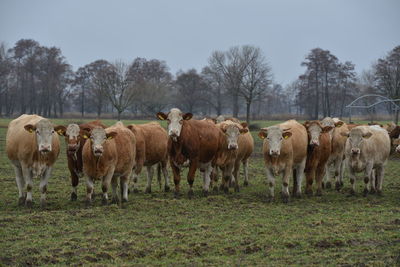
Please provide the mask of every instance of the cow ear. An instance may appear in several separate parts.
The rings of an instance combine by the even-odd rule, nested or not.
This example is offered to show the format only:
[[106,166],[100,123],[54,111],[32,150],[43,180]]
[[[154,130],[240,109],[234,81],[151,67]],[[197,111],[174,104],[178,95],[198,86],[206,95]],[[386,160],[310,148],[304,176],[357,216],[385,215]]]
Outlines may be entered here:
[[88,139],[90,136],[90,131],[85,130],[89,128],[86,128],[81,131],[81,135],[83,139]]
[[267,134],[265,131],[260,131],[258,134],[259,138],[262,139],[266,138]]
[[107,139],[113,139],[116,135],[117,137],[117,132],[113,132],[115,131],[108,133],[106,135]]
[[54,131],[56,131],[58,135],[63,136],[65,136],[66,132],[66,127],[62,125],[57,125],[59,126],[54,127]]
[[339,128],[340,127],[345,123],[343,121],[339,121],[335,123],[335,127]]
[[292,136],[292,133],[290,132],[283,132],[282,135],[283,138],[286,139],[287,139]]
[[325,133],[326,133],[332,130],[334,128],[331,126],[326,126],[322,128],[322,132]]
[[217,120],[214,118],[210,119],[216,124],[217,124]]
[[133,127],[133,125],[130,125],[126,126],[128,129],[132,131]]
[[193,116],[193,114],[191,113],[187,113],[183,114],[183,119],[186,120],[190,120]]
[[248,126],[249,125],[245,122],[239,124],[244,128],[247,128]]
[[158,112],[156,115],[159,120],[166,120],[168,116],[166,114],[162,112]]
[[349,132],[341,132],[341,134],[340,132],[341,136],[345,137],[349,137]]
[[372,132],[366,132],[368,133],[364,133],[362,136],[362,137],[367,139],[371,137],[372,136]]
[[244,134],[248,132],[248,129],[247,128],[243,128],[239,130],[240,134]]
[[304,127],[308,128],[309,126],[309,121],[305,121],[303,124]]
[[27,131],[31,133],[35,131],[36,129],[36,127],[31,124],[28,124],[24,126],[24,129]]

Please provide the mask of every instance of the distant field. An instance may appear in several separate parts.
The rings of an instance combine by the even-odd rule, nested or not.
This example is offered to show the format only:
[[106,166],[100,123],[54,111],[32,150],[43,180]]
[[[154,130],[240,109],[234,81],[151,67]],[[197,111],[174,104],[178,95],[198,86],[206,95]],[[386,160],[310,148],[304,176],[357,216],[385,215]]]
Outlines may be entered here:
[[[322,197],[305,197],[291,200],[290,204],[282,204],[279,194],[282,179],[277,179],[276,193],[277,199],[272,203],[265,203],[266,188],[263,162],[261,156],[261,141],[257,137],[257,131],[252,132],[256,142],[256,150],[250,162],[250,187],[241,187],[240,193],[214,193],[207,198],[201,196],[202,179],[197,175],[195,181],[195,197],[189,201],[186,194],[188,189],[185,177],[181,181],[183,196],[179,199],[173,199],[173,192],[163,193],[154,181],[152,194],[144,194],[145,176],[143,172],[140,181],[141,193],[130,194],[128,203],[122,207],[116,205],[102,206],[98,196],[92,208],[85,208],[84,202],[85,192],[84,180],[80,183],[77,202],[69,202],[70,188],[69,174],[66,163],[65,146],[62,139],[62,151],[48,186],[48,208],[42,211],[39,206],[40,193],[38,179],[34,180],[33,198],[34,206],[32,210],[17,206],[18,193],[12,168],[4,152],[6,127],[10,120],[0,119],[0,238],[0,266],[31,265],[139,265],[196,266],[200,265],[225,266],[239,265],[248,266],[395,266],[400,264],[400,161],[394,157],[388,163],[384,185],[384,196],[361,196],[363,181],[358,181],[358,195],[349,198],[350,184],[346,175],[344,189],[339,193],[333,190],[326,191]],[[270,121],[255,121],[258,126],[263,127],[278,123]],[[52,120],[56,123],[68,123],[74,120]],[[124,121],[125,124],[146,122],[142,121]],[[94,192],[102,192],[98,182]],[[109,126],[116,120],[103,120]],[[240,177],[241,186],[244,180]]]

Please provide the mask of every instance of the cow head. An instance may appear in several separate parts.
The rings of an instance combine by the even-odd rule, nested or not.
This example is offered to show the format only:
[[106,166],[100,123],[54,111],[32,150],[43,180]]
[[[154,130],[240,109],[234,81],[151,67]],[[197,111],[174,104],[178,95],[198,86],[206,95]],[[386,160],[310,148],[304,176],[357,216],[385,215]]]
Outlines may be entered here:
[[168,134],[172,139],[175,143],[180,135],[184,119],[185,120],[189,120],[193,117],[192,113],[187,113],[183,114],[180,110],[176,108],[172,108],[168,114],[166,114],[162,112],[158,112],[157,114],[157,118],[161,120],[167,120],[168,126]]
[[310,142],[309,143],[310,146],[319,146],[319,138],[322,133],[327,133],[333,129],[333,127],[331,126],[324,126],[318,121],[307,121],[302,125],[304,125],[307,131],[309,138]]
[[229,150],[233,150],[238,149],[238,138],[240,134],[248,133],[247,124],[248,123],[244,123],[240,124],[229,121],[226,121],[221,123],[217,124],[217,128],[218,126],[222,131],[225,134]]
[[[52,151],[52,144],[53,134],[55,133],[55,129],[59,126],[54,127],[50,121],[46,119],[42,119],[34,125],[30,124],[25,125],[24,128],[27,131],[33,134],[35,134],[37,142],[39,152],[45,154]],[[59,131],[58,134],[60,134]]]
[[95,157],[99,157],[103,155],[104,149],[103,144],[107,141],[113,139],[117,134],[117,132],[111,132],[107,133],[105,129],[100,127],[95,127],[90,132],[90,128],[83,129],[83,138],[88,139],[90,139],[91,143],[91,148],[93,153]]
[[289,139],[292,135],[291,131],[290,133],[290,128],[286,129],[281,129],[280,127],[276,126],[270,126],[272,127],[262,128],[258,135],[259,135],[260,138],[266,140],[263,142],[268,142],[269,148],[269,155],[273,157],[277,157],[280,155],[282,143],[284,139]]
[[346,136],[348,137],[347,142],[349,145],[351,154],[354,156],[360,155],[361,151],[361,146],[365,139],[367,139],[371,137],[372,136],[372,132],[364,129],[363,128],[355,127],[348,133],[341,133],[342,136]]
[[71,155],[75,154],[78,150],[82,141],[84,141],[84,140],[81,135],[81,130],[78,124],[69,124],[65,129],[65,126],[57,126],[55,129],[59,134],[65,137],[65,139],[67,146],[67,152],[70,156]]

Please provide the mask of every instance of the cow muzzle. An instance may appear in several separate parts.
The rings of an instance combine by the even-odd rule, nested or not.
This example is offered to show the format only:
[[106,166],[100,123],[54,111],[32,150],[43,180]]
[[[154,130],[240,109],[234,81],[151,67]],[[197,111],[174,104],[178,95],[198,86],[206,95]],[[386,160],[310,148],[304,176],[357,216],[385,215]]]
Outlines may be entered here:
[[352,154],[355,155],[359,155],[360,153],[360,149],[358,148],[352,148],[351,151]]
[[234,150],[238,149],[238,145],[236,144],[229,144],[228,146],[228,150]]
[[103,148],[101,147],[95,147],[93,151],[93,152],[96,157],[98,157],[102,156],[103,152]]
[[77,151],[79,146],[75,144],[73,145],[68,145],[68,154],[75,154]]
[[400,153],[400,145],[396,147],[395,151],[398,153]]
[[278,150],[269,149],[271,150],[269,152],[270,156],[274,157],[278,157],[280,155],[280,151]]
[[319,146],[319,141],[317,140],[311,140],[310,143],[310,145],[314,147]]
[[51,145],[41,145],[39,148],[39,150],[40,152],[45,154],[51,151]]

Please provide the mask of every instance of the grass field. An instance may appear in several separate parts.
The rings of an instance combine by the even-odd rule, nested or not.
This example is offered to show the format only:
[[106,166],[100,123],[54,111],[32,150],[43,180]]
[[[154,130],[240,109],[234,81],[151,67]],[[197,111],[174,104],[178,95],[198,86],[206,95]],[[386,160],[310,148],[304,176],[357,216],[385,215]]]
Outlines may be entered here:
[[[195,180],[195,197],[189,201],[185,193],[180,199],[173,199],[173,192],[165,193],[160,190],[154,181],[152,194],[144,194],[145,177],[143,172],[140,181],[141,193],[130,194],[128,203],[122,207],[115,205],[101,206],[99,196],[91,208],[85,208],[84,201],[85,191],[84,180],[80,183],[77,202],[70,202],[70,184],[63,139],[62,151],[48,186],[48,205],[46,210],[40,210],[39,203],[38,179],[34,180],[34,206],[31,210],[17,206],[18,193],[12,168],[4,152],[6,128],[0,127],[0,180],[1,184],[0,203],[0,265],[117,265],[218,266],[283,266],[292,265],[315,266],[400,266],[400,161],[392,158],[387,165],[383,196],[362,196],[362,180],[358,181],[358,195],[349,197],[350,184],[346,175],[344,190],[339,193],[333,190],[325,191],[322,197],[304,197],[283,205],[279,197],[272,204],[265,201],[266,188],[263,162],[261,156],[261,142],[253,131],[256,143],[256,150],[250,162],[250,187],[241,187],[241,192],[228,194],[217,193],[205,198],[201,196],[201,180],[198,174]],[[182,192],[186,193],[188,188],[186,179],[182,179]],[[281,179],[277,179],[276,194],[279,196]],[[256,122],[261,126],[271,125],[275,122]],[[7,126],[8,120],[0,120],[0,126]],[[56,123],[67,123],[73,120],[55,120]],[[97,182],[95,192],[102,191]],[[112,124],[113,120],[105,123]]]

